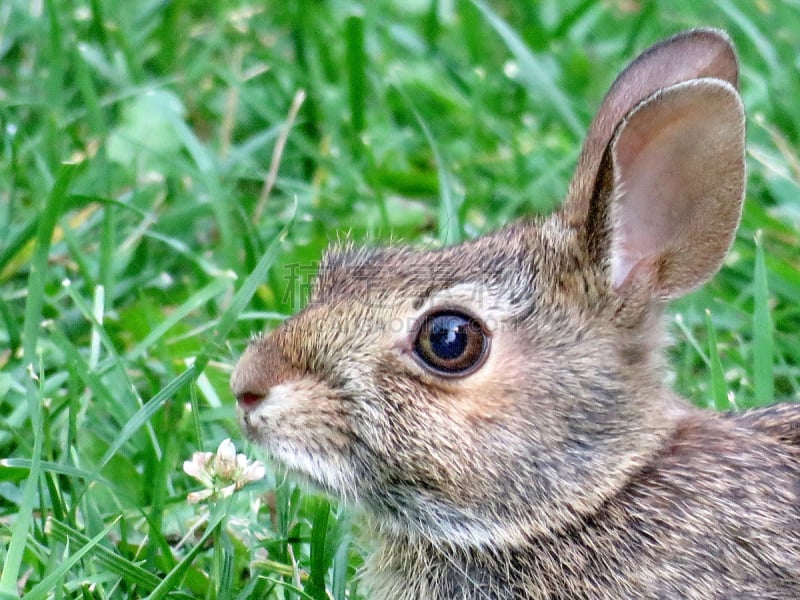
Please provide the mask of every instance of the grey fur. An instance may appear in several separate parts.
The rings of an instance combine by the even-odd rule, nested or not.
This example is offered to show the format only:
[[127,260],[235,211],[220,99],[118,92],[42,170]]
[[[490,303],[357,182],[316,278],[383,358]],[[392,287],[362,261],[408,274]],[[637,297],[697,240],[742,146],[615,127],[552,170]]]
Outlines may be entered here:
[[[744,188],[743,123],[735,54],[725,34],[711,30],[694,30],[664,41],[641,56],[614,83],[590,130],[563,208],[547,219],[524,220],[460,246],[427,252],[403,247],[333,250],[326,256],[309,306],[269,335],[253,339],[231,378],[247,433],[278,460],[332,494],[364,506],[374,549],[363,575],[371,597],[377,600],[582,599],[731,599],[786,600],[800,598],[800,405],[781,405],[734,415],[694,409],[663,386],[662,303],[704,283],[719,267],[738,225]],[[491,333],[490,355],[480,368],[464,378],[442,379],[413,360],[413,325],[432,307],[456,307],[483,319]]]

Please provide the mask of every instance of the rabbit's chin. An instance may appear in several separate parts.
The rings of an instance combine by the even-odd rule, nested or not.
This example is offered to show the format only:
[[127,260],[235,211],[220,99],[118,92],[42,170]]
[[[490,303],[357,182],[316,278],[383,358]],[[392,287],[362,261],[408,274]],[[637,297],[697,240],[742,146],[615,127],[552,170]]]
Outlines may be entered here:
[[265,451],[270,459],[294,481],[348,503],[359,502],[356,483],[351,469],[336,457],[309,451],[273,438],[268,440],[254,438]]
[[321,491],[332,497],[363,510],[368,515],[371,528],[384,536],[394,539],[406,539],[411,542],[424,540],[436,546],[454,546],[466,548],[498,548],[523,542],[525,526],[521,523],[504,524],[503,519],[493,519],[482,513],[473,515],[459,507],[422,495],[417,490],[366,486],[364,480],[341,457],[313,451],[271,436],[267,439],[251,430],[248,434],[260,444],[272,461],[294,481],[304,486]]
[[285,471],[290,479],[304,486],[321,491],[330,496],[348,504],[355,504],[372,517],[371,524],[378,532],[393,538],[424,539],[437,545],[442,544],[470,547],[497,547],[499,541],[515,538],[517,534],[492,525],[485,515],[467,515],[460,509],[429,498],[422,498],[416,491],[410,490],[363,489],[363,481],[338,457],[324,455],[272,438],[268,440],[258,440],[276,466]]

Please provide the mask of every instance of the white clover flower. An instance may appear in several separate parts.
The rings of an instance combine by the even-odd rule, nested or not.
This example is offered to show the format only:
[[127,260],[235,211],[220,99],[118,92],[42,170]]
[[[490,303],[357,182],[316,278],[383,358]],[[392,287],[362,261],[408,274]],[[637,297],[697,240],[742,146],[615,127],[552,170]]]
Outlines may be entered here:
[[195,504],[207,499],[213,495],[213,490],[208,488],[190,493],[187,496],[187,501],[191,504]]
[[192,461],[185,461],[183,465],[183,469],[185,473],[198,480],[206,487],[213,487],[213,478],[210,472],[209,465],[213,455],[211,452],[195,452],[192,457]]
[[186,500],[190,503],[197,503],[210,499],[214,500],[228,497],[246,484],[263,478],[265,474],[265,467],[260,461],[251,461],[243,454],[237,454],[235,447],[228,437],[220,443],[216,453],[206,452],[195,452],[190,460],[184,462],[183,467],[184,472],[199,481],[205,489],[189,493]]
[[[237,456],[235,447],[229,438],[225,438],[220,444],[216,454],[215,463],[216,475],[220,478],[232,479],[236,471],[236,460]],[[247,461],[246,457],[240,455]]]

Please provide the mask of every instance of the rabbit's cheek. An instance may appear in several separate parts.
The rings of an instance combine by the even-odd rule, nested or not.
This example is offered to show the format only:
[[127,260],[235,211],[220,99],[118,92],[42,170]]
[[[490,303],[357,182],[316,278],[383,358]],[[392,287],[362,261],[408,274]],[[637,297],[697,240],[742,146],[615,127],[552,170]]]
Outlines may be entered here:
[[355,479],[352,468],[347,458],[350,454],[351,438],[346,414],[342,410],[342,404],[328,386],[311,379],[302,379],[283,383],[273,386],[258,405],[249,410],[242,410],[242,422],[249,437],[263,448],[272,459],[326,491],[344,497],[354,494]]
[[513,332],[504,332],[493,337],[491,350],[483,365],[471,375],[451,384],[446,391],[448,400],[446,404],[452,422],[460,424],[469,432],[477,424],[495,423],[505,421],[518,411],[514,406],[516,396],[513,392],[530,385],[530,360],[514,340]]

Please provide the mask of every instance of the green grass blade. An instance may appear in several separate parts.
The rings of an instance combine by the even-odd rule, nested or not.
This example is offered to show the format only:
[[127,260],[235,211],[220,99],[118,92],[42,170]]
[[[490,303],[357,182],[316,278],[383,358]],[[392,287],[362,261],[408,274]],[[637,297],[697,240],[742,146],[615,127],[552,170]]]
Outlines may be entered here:
[[[50,334],[50,339],[54,346],[60,349],[75,367],[78,376],[83,383],[91,392],[96,403],[113,412],[116,418],[121,422],[130,411],[130,407],[139,399],[136,397],[130,398],[135,392],[133,388],[127,390],[114,392],[91,367],[81,352],[60,329],[54,329]],[[126,372],[122,370],[122,375],[126,382],[132,384]]]
[[173,397],[178,391],[196,379],[227,337],[238,316],[250,300],[256,289],[265,278],[267,272],[277,255],[278,250],[290,227],[291,221],[281,231],[270,244],[256,266],[233,297],[230,305],[212,330],[207,343],[196,359],[193,365],[174,379],[147,402],[127,422],[117,437],[104,454],[98,466],[98,472],[130,438],[141,427],[150,420],[166,401]]
[[728,390],[723,368],[719,353],[717,338],[711,318],[711,312],[706,310],[705,314],[706,330],[708,338],[708,357],[710,366],[711,378],[711,400],[715,409],[720,410],[726,410],[730,408],[730,403],[728,399]]
[[[48,461],[40,461],[39,465],[40,471],[54,473],[77,479],[84,479],[90,481],[94,481],[110,487],[111,483],[96,474],[77,467],[55,463]],[[33,463],[32,459],[12,458],[0,459],[0,468],[31,470]],[[4,479],[0,476],[0,480]]]
[[775,46],[771,39],[760,31],[757,25],[743,13],[737,5],[729,0],[718,0],[717,5],[723,12],[727,14],[732,21],[745,32],[750,41],[757,49],[771,71],[778,69],[779,61],[775,51]]
[[[25,254],[29,244],[36,234],[41,217],[29,221],[6,240],[2,241],[7,243],[0,251],[0,281],[6,279],[16,271],[15,267],[25,262]],[[94,202],[109,206],[117,207],[143,218],[147,217],[146,213],[136,208],[117,200],[103,197],[74,194],[65,198],[62,213],[68,210],[74,210]]]
[[[95,561],[106,570],[122,578],[130,586],[138,587],[146,591],[151,591],[157,587],[160,582],[159,577],[128,560],[102,544],[95,544],[86,536],[68,525],[51,518],[48,522],[49,532],[53,539],[62,543],[70,543],[82,548],[88,546],[87,556]],[[189,597],[183,594],[174,593],[170,597]]]
[[[208,194],[212,197],[219,197],[224,195],[220,180],[220,173],[215,158],[187,124],[182,120],[180,116],[170,111],[165,111],[164,117],[171,122],[178,137],[193,160],[197,168],[197,178],[203,182]],[[212,202],[210,205],[220,231],[220,235],[228,266],[232,267],[237,264],[238,246],[234,237],[230,206],[219,202]]]
[[156,326],[126,357],[130,360],[135,360],[145,354],[149,348],[157,342],[173,327],[190,314],[224,292],[236,277],[231,273],[224,273],[203,288],[199,290]]
[[442,244],[453,244],[462,241],[462,228],[459,214],[459,210],[463,202],[463,193],[459,191],[459,187],[450,171],[447,167],[438,144],[427,123],[410,98],[403,89],[396,87],[398,91],[416,120],[427,141],[433,153],[438,177],[439,191],[439,239]]
[[326,548],[326,544],[328,532],[328,523],[330,516],[330,503],[323,499],[317,499],[314,503],[313,517],[314,521],[311,532],[310,549],[310,567],[309,580],[305,587],[309,594],[317,600],[328,600],[325,582],[325,578],[328,568],[328,558]]
[[265,280],[269,269],[277,257],[280,248],[294,222],[292,218],[273,239],[266,249],[253,270],[244,281],[234,296],[229,307],[221,316],[211,333],[209,342],[197,358],[195,365],[202,370],[220,345],[227,337],[242,312],[250,301],[259,285]]
[[694,350],[702,360],[706,366],[710,367],[710,362],[708,357],[700,342],[694,334],[692,330],[688,327],[684,320],[683,315],[677,314],[674,320],[675,325],[678,327],[684,336],[686,341]]
[[343,536],[342,541],[337,550],[333,559],[333,572],[331,590],[334,600],[346,600],[347,594],[349,555],[350,544],[347,536]]
[[195,545],[186,555],[163,579],[153,590],[151,594],[147,596],[146,600],[160,600],[168,595],[172,589],[174,589],[191,565],[195,557],[204,549],[206,542],[216,531],[227,515],[230,507],[230,501],[218,503],[213,509],[203,534],[197,541]]
[[19,326],[8,303],[0,295],[0,316],[2,316],[2,321],[5,326],[8,339],[8,348],[14,353],[21,345],[22,338]]
[[118,520],[122,517],[118,517],[103,530],[90,540],[82,547],[72,553],[59,564],[56,569],[47,575],[23,597],[23,600],[42,600],[49,595],[68,571],[104,539],[116,525]]
[[147,231],[142,234],[147,238],[157,240],[167,246],[170,250],[180,254],[188,261],[194,264],[206,274],[211,277],[216,277],[225,272],[211,264],[201,256],[196,255],[196,251],[184,243],[172,237],[162,235],[154,231]]
[[564,94],[537,57],[530,50],[519,35],[486,3],[481,0],[471,0],[494,30],[498,33],[508,49],[515,58],[518,64],[519,70],[518,80],[531,94],[543,97],[551,109],[560,116],[576,139],[581,139],[585,133],[585,125],[572,108],[572,104],[569,98]]
[[361,13],[351,15],[347,18],[345,26],[345,35],[347,42],[347,62],[349,78],[349,102],[353,135],[352,145],[354,149],[361,147],[359,137],[365,127],[365,111],[367,91],[365,68],[366,61],[364,31],[364,17]]
[[774,374],[773,370],[774,354],[773,326],[770,305],[770,297],[763,244],[761,234],[757,233],[755,240],[756,249],[755,256],[754,281],[753,336],[753,379],[755,402],[757,406],[767,405],[774,401]]
[[217,591],[217,600],[231,600],[233,597],[234,561],[235,549],[230,537],[223,530],[218,537],[215,544],[215,556],[218,576],[214,579],[218,582]]
[[298,595],[298,597],[304,600],[317,600],[317,599],[303,591],[303,590],[296,586],[288,583],[284,581],[268,577],[266,580],[273,584],[286,590],[294,593]]
[[196,364],[190,367],[172,380],[146,403],[129,419],[121,430],[118,436],[108,448],[104,454],[97,468],[98,473],[134,434],[152,418],[165,402],[172,398],[177,392],[196,378],[200,370]]
[[[30,271],[22,337],[24,357],[27,364],[35,368],[36,357],[45,295],[45,282],[48,256],[54,229],[63,209],[68,190],[79,169],[78,165],[65,165],[59,171],[50,194],[47,199],[38,226],[35,249]],[[26,378],[28,408],[33,428],[33,450],[30,474],[23,489],[23,498],[12,530],[12,534],[0,580],[0,597],[9,595],[16,598],[17,581],[29,529],[32,523],[37,483],[39,479],[42,442],[42,419],[39,401],[40,395],[32,379]]]
[[7,268],[10,262],[34,236],[37,230],[39,222],[35,219],[32,219],[22,228],[8,239],[3,240],[6,245],[0,251],[0,281],[8,275]]

